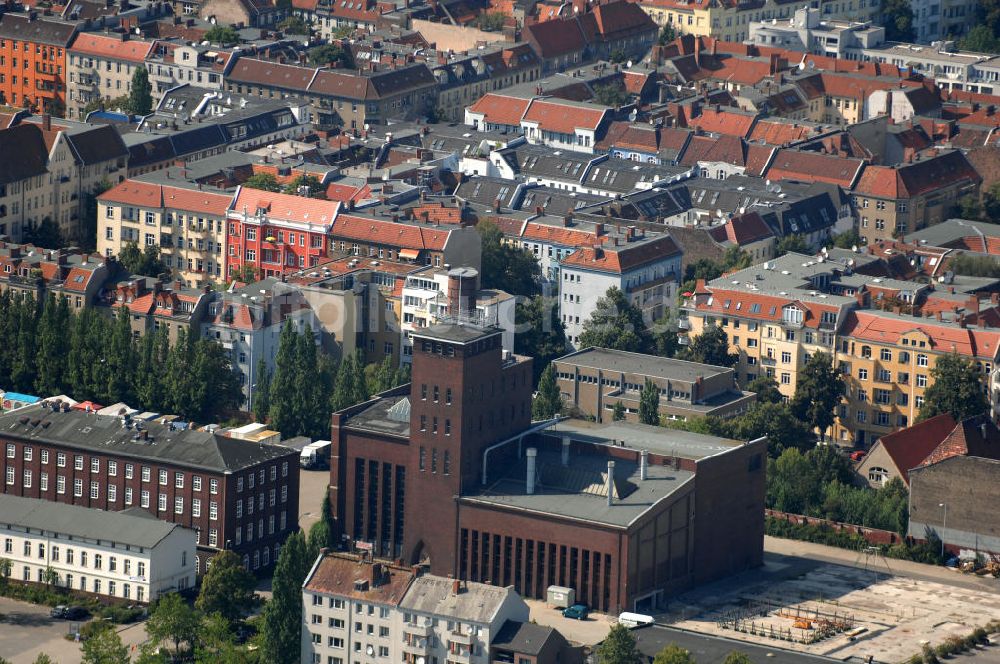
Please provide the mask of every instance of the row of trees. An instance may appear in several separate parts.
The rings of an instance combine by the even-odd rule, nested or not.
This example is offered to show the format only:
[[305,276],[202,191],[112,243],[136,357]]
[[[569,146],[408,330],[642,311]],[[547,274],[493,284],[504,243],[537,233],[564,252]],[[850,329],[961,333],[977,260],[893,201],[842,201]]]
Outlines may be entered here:
[[176,413],[187,419],[203,422],[217,420],[241,402],[239,378],[233,370],[228,356],[218,343],[189,336],[182,327],[172,347],[165,326],[138,339],[133,337],[128,310],[123,307],[111,319],[92,307],[83,308],[74,316],[65,297],[49,294],[42,305],[33,296],[9,291],[0,294],[0,327],[7,341],[0,349],[0,376],[5,376],[5,386],[10,390],[49,396],[64,393],[108,404],[124,401],[151,411]]
[[286,437],[303,435],[319,439],[329,434],[330,413],[366,400],[373,395],[409,381],[408,366],[396,367],[389,356],[380,364],[365,366],[359,356],[348,355],[337,365],[328,354],[319,350],[313,330],[307,325],[301,333],[290,319],[283,326],[272,374],[262,358],[257,365],[257,383],[254,389],[253,411],[258,421],[267,422]]
[[278,192],[295,195],[299,194],[300,188],[304,187],[308,188],[308,195],[312,197],[326,190],[323,184],[316,176],[304,174],[295,177],[285,185],[281,184],[274,174],[263,172],[254,175],[243,182],[243,186],[250,188],[271,192]]
[[[614,625],[605,639],[596,649],[597,660],[598,664],[644,664],[647,660],[638,649],[635,637],[627,627],[619,623]],[[696,660],[691,652],[675,644],[668,644],[653,657],[652,664],[696,664]],[[725,657],[722,664],[752,664],[752,660],[744,652],[733,650]]]

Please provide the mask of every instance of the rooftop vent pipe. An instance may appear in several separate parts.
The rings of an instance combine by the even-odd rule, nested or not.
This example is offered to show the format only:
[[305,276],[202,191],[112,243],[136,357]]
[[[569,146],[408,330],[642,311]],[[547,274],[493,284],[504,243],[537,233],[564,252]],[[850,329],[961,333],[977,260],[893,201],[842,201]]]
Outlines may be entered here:
[[615,461],[610,459],[607,463],[607,503],[610,507],[613,503],[614,485],[614,477]]
[[526,493],[530,495],[535,493],[536,460],[537,452],[537,448],[528,448],[526,451],[526,469]]

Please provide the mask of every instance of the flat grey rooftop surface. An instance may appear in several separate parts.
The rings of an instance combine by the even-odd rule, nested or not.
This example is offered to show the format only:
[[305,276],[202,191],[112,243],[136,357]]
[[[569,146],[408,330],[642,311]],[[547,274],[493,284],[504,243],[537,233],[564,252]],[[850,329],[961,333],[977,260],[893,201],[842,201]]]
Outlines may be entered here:
[[728,451],[744,443],[740,441],[662,427],[625,422],[596,423],[585,420],[570,419],[561,421],[549,428],[546,433],[558,436],[568,435],[574,440],[603,444],[618,444],[623,442],[624,446],[635,449],[645,449],[655,453],[695,460],[695,461]]
[[587,367],[681,381],[694,382],[699,378],[703,378],[733,371],[725,367],[703,364],[681,360],[603,348],[592,347],[560,358],[556,361]]

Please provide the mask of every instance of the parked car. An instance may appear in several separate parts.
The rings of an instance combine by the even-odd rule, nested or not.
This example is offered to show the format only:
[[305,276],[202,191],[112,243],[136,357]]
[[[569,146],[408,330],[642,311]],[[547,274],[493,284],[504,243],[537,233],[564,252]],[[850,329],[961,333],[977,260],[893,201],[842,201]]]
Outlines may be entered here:
[[88,612],[83,607],[75,606],[58,605],[50,611],[50,617],[55,618],[69,620],[81,620],[87,616]]
[[575,604],[563,610],[563,617],[581,620],[586,620],[589,613],[589,609],[587,605],[583,604]]

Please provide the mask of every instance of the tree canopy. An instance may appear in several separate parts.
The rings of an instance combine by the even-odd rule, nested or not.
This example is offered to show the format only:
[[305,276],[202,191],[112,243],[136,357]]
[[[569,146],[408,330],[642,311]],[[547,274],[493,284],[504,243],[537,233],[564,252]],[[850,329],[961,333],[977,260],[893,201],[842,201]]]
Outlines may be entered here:
[[658,425],[660,420],[659,411],[660,391],[656,384],[647,377],[640,393],[639,418],[641,423],[649,425]]
[[747,391],[756,393],[758,403],[781,403],[783,400],[778,384],[774,378],[763,375],[757,377],[743,388]]
[[554,364],[549,363],[542,374],[538,386],[537,394],[532,404],[533,418],[538,421],[552,418],[559,414],[563,404],[562,396],[557,382]]
[[505,243],[503,233],[497,225],[489,221],[479,222],[476,227],[480,234],[482,242],[481,271],[481,283],[483,288],[501,289],[513,295],[532,296],[539,292],[540,267],[535,257],[525,250]]
[[318,66],[322,66],[330,64],[335,64],[342,68],[349,69],[353,68],[354,64],[350,50],[345,48],[340,43],[333,42],[322,45],[313,48],[308,51],[309,63]]
[[159,598],[150,613],[146,625],[146,631],[152,639],[158,642],[166,640],[174,643],[175,652],[179,657],[181,643],[194,644],[199,629],[199,617],[195,611],[179,594],[172,592]]
[[841,372],[833,366],[833,359],[828,353],[818,352],[812,355],[798,374],[795,393],[791,403],[792,412],[800,419],[819,431],[821,438],[834,421],[834,411],[844,394],[844,385]]
[[781,256],[790,252],[804,254],[808,254],[810,249],[803,235],[799,234],[790,234],[780,238],[777,243],[775,252],[776,256]]
[[325,187],[317,177],[313,175],[302,174],[297,176],[285,186],[284,193],[295,195],[300,195],[300,188],[305,187],[308,191],[308,196],[312,197],[325,191]]
[[656,654],[653,660],[653,664],[696,664],[696,661],[689,651],[675,644],[668,644]]
[[635,638],[626,626],[620,623],[616,623],[611,628],[605,639],[596,649],[597,659],[598,664],[641,664],[643,660],[642,656],[637,647]]
[[262,617],[262,649],[265,662],[298,662],[300,650],[302,605],[301,587],[313,561],[308,559],[306,543],[303,535],[300,531],[289,537],[281,548],[272,579],[272,599],[265,605]]
[[145,66],[139,65],[135,70],[132,77],[129,93],[129,108],[130,112],[136,115],[146,116],[150,114],[152,110],[152,87],[148,77],[148,72]]
[[939,414],[948,413],[957,421],[985,412],[989,407],[983,391],[980,373],[972,362],[954,352],[938,357],[930,373],[932,382],[925,392],[924,403],[919,412],[919,419],[924,420]]
[[906,0],[882,0],[881,9],[881,14],[886,33],[885,36],[887,41],[908,42],[914,42],[914,15],[910,3]]
[[226,25],[215,25],[204,34],[204,39],[212,43],[224,45],[232,45],[238,43],[240,39],[238,32],[232,26]]
[[641,310],[629,302],[624,292],[616,287],[611,287],[598,301],[592,314],[583,324],[583,329],[578,344],[579,348],[596,347],[609,348],[624,351],[644,353],[650,351],[653,341],[652,336],[646,325]]
[[607,84],[605,85],[598,85],[594,87],[594,102],[606,106],[613,108],[617,108],[626,104],[629,102],[629,97],[626,91],[622,86],[613,84]]
[[211,566],[203,577],[200,590],[194,606],[205,615],[214,614],[220,615],[231,624],[248,614],[252,608],[255,600],[254,590],[256,583],[254,576],[244,568],[238,555],[230,550],[224,550],[213,557]]
[[272,192],[277,192],[281,191],[281,186],[274,175],[269,173],[257,173],[243,182],[243,186],[245,187]]
[[160,257],[159,247],[155,245],[147,245],[140,250],[137,243],[133,241],[126,244],[118,254],[118,261],[130,274],[155,277],[168,271]]
[[728,367],[734,366],[738,360],[738,355],[729,353],[729,343],[728,336],[721,326],[713,325],[706,325],[701,334],[694,337],[687,348],[681,355],[682,359],[705,364]]
[[521,299],[515,306],[515,314],[516,332],[514,342],[514,349],[516,353],[534,358],[533,366],[534,382],[537,384],[543,370],[552,360],[565,354],[566,350],[565,327],[560,318],[558,303],[555,299],[542,296],[536,296],[530,299]]

